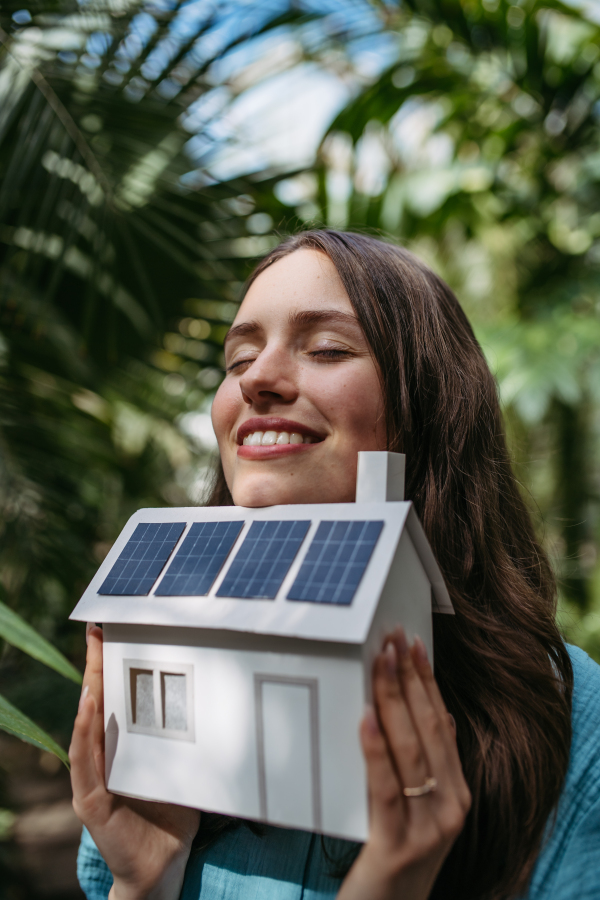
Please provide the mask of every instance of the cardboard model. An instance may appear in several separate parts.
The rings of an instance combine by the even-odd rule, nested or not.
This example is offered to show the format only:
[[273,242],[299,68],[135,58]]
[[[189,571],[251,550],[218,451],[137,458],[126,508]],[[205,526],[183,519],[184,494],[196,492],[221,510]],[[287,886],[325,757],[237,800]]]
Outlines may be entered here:
[[358,728],[370,691],[372,661],[384,634],[400,622],[410,638],[419,633],[432,659],[432,611],[453,613],[450,597],[412,504],[403,501],[404,457],[396,453],[359,453],[356,503],[291,505],[262,508],[181,508],[139,510],[128,522],[71,616],[104,624],[104,672],[107,787],[113,792],[179,804],[360,841],[367,839],[367,791]]

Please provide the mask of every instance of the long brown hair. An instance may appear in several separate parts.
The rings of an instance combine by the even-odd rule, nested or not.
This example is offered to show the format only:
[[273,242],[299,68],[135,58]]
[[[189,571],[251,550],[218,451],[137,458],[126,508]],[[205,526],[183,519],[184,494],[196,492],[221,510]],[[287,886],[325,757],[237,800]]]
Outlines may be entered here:
[[[274,262],[303,247],[324,252],[335,265],[378,366],[384,400],[389,449],[407,454],[406,495],[414,504],[442,569],[457,615],[434,615],[435,673],[446,703],[456,720],[459,749],[473,801],[467,821],[438,878],[432,897],[448,900],[498,900],[516,896],[526,889],[549,819],[556,807],[568,765],[571,736],[572,667],[555,621],[556,589],[549,562],[538,542],[510,465],[495,382],[469,323],[455,295],[445,283],[407,250],[364,235],[327,230],[304,232],[286,239],[260,262],[248,284]],[[220,469],[210,504],[226,505],[233,502]]]

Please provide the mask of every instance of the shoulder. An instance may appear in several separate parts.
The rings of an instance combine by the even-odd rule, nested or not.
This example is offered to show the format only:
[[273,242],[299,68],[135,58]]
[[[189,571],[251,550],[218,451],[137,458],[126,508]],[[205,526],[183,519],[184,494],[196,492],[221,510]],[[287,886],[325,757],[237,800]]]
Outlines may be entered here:
[[573,645],[566,645],[572,663],[575,683],[574,711],[583,703],[595,704],[600,712],[600,697],[598,693],[600,686],[600,666],[583,650]]
[[568,808],[578,820],[600,801],[600,666],[579,648],[569,645],[568,648],[573,667],[574,683],[572,709],[572,739],[569,765],[558,813],[559,817]]
[[581,775],[585,775],[588,780],[592,773],[596,774],[600,791],[600,666],[595,662],[582,650],[569,644],[568,649],[573,668],[574,680],[572,715],[572,725],[573,731],[570,763],[567,780],[577,779]]
[[600,895],[600,870],[597,864],[597,858],[600,851],[600,666],[578,647],[568,646],[574,677],[572,716],[572,739],[569,765],[558,807],[548,827],[548,832],[534,871],[527,900],[572,900],[596,900]]

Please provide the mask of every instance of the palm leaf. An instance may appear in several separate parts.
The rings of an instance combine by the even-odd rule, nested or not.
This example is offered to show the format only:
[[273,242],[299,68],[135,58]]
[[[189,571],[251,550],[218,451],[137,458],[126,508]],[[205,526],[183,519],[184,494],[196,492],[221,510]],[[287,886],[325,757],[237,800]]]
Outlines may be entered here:
[[10,644],[14,646],[78,684],[82,681],[81,675],[66,658],[27,623],[4,603],[0,602],[0,637]]
[[0,694],[0,729],[19,738],[24,741],[55,755],[69,768],[69,761],[66,752],[44,731],[3,697]]

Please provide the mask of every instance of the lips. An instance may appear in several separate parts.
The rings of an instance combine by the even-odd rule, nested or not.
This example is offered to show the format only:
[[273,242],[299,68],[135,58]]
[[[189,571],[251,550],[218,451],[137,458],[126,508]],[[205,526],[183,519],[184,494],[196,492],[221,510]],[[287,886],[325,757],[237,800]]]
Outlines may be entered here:
[[239,458],[256,460],[277,458],[308,451],[323,441],[325,437],[302,423],[278,417],[255,417],[246,421],[238,428],[237,435],[238,449],[237,454]]
[[313,429],[299,422],[279,417],[253,417],[240,425],[237,432],[237,441],[238,445],[242,445],[245,437],[253,434],[260,433],[274,432],[277,434],[300,435],[304,438],[311,438],[313,443],[317,443],[323,441],[325,436]]

